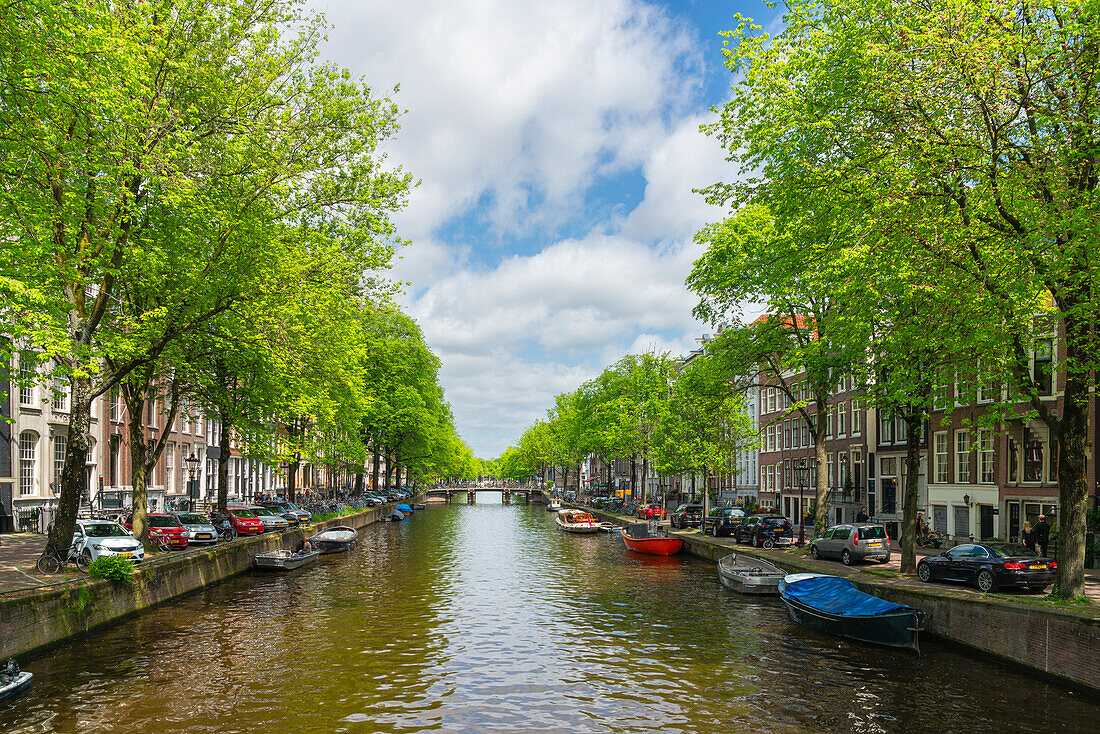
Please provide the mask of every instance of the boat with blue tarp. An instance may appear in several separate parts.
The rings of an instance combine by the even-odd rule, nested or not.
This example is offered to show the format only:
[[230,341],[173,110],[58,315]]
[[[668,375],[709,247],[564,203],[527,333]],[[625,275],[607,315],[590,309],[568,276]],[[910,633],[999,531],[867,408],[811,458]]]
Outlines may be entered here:
[[823,574],[801,573],[786,575],[779,586],[780,595],[794,621],[819,631],[875,644],[909,649],[919,653],[918,636],[929,616],[924,610],[888,601],[861,591],[847,578]]
[[413,508],[407,504],[399,504],[394,507],[394,511],[400,512],[406,517],[411,516],[413,512]]

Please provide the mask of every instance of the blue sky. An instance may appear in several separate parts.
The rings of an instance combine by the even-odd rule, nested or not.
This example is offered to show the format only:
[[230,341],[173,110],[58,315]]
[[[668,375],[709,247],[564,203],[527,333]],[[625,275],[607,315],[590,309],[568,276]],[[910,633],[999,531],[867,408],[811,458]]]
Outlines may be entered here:
[[462,436],[478,456],[495,457],[552,404],[553,396],[576,387],[628,352],[655,349],[681,355],[709,328],[690,317],[695,300],[682,283],[699,251],[691,237],[700,227],[725,215],[690,190],[735,176],[716,143],[698,132],[698,124],[712,120],[709,108],[726,100],[732,78],[722,64],[720,30],[734,28],[738,11],[766,25],[777,15],[762,2],[589,0],[409,0],[314,0],[333,27],[322,53],[381,91],[402,85],[395,99],[406,111],[398,137],[387,146],[387,155],[422,181],[398,219],[401,235],[411,241],[394,270],[394,277],[408,283],[403,303],[442,362],[441,378]]

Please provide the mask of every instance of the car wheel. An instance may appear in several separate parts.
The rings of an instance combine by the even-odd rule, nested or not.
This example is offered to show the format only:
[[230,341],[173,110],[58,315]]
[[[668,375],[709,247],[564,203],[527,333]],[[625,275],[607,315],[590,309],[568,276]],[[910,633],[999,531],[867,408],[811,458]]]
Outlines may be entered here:
[[853,560],[850,551],[847,549],[845,549],[842,554],[842,561],[846,566],[851,566]]
[[758,537],[754,534],[751,540],[751,544],[753,548],[759,547],[759,541]]
[[88,572],[89,567],[92,562],[92,555],[89,549],[84,549],[77,560],[77,569],[84,573]]
[[774,540],[770,538],[764,540],[762,544],[764,549],[770,549],[774,547]]
[[981,569],[977,575],[977,587],[984,592],[991,593],[997,591],[998,587],[996,580],[991,571],[987,569]]
[[820,559],[817,545],[811,545],[810,551],[811,553],[811,557],[816,560]]
[[918,563],[917,570],[918,578],[923,582],[931,582],[932,578],[932,571],[930,566],[927,562]]

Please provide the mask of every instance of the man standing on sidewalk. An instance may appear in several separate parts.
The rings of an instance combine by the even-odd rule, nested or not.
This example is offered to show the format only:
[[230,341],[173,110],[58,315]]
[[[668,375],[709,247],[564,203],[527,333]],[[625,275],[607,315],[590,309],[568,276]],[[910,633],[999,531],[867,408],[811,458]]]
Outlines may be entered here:
[[1050,527],[1046,520],[1045,515],[1039,515],[1038,520],[1032,531],[1035,544],[1038,546],[1039,554],[1044,557],[1047,555],[1047,551],[1050,531]]
[[856,522],[862,523],[863,522],[867,522],[869,518],[865,507],[861,507],[859,511],[856,516]]

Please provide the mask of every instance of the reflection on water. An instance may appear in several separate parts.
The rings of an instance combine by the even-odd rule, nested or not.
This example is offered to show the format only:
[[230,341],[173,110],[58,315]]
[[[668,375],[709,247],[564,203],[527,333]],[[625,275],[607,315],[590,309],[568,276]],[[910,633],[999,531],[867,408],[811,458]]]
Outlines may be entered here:
[[778,600],[745,598],[720,587],[712,564],[685,557],[659,558],[632,554],[611,535],[565,536],[540,507],[500,506],[498,493],[482,493],[477,506],[434,506],[404,522],[367,527],[358,549],[286,575],[249,574],[23,662],[37,677],[30,693],[0,706],[0,732],[403,732],[407,731],[794,732],[985,732],[1092,731],[1100,706],[1020,674],[926,642],[922,657],[825,638],[792,626]]

